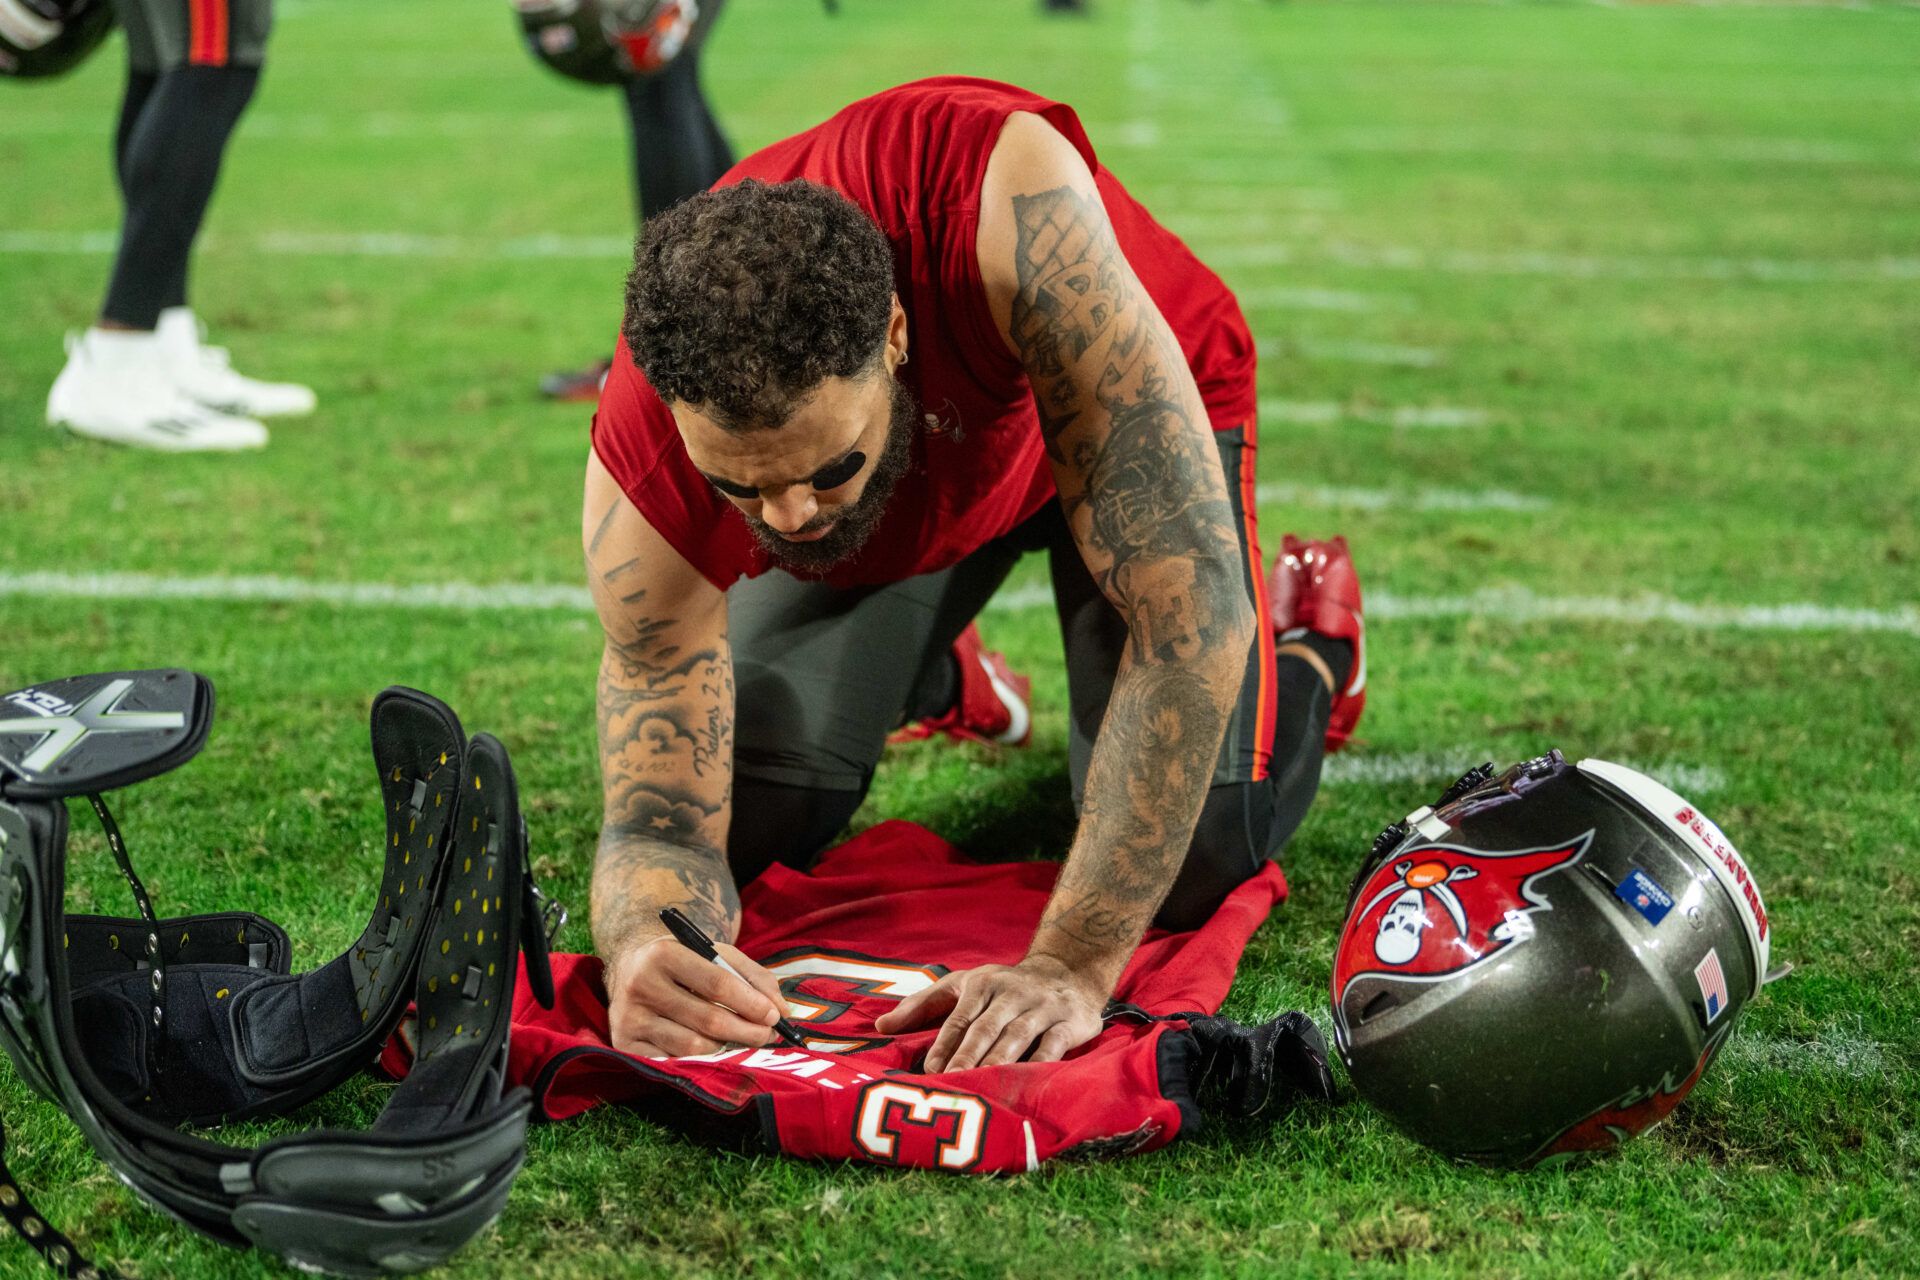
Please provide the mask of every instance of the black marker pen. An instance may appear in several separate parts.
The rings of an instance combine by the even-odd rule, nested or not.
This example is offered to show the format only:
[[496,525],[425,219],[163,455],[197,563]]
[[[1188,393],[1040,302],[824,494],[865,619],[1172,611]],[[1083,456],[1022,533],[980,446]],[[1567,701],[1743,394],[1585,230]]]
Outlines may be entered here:
[[[744,977],[721,956],[712,940],[684,914],[676,908],[670,907],[660,910],[659,917],[675,939],[697,954],[744,981]],[[806,1049],[806,1043],[795,1026],[782,1015],[773,1025],[773,1029],[780,1038],[792,1047]]]

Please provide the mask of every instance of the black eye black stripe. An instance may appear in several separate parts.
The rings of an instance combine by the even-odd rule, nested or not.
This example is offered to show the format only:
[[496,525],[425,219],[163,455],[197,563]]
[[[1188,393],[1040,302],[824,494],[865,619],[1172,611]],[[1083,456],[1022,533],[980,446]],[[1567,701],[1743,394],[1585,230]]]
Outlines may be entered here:
[[732,482],[710,476],[706,477],[715,488],[726,495],[743,499],[753,499],[758,497],[758,491],[751,487],[738,485]]
[[[856,450],[810,476],[807,482],[815,490],[830,490],[848,482],[864,468],[867,459],[863,451]],[[756,499],[759,495],[758,489],[711,476],[705,478],[722,494],[746,500]]]
[[851,452],[838,462],[816,472],[810,479],[811,486],[817,490],[826,490],[836,488],[852,479],[865,465],[866,457],[863,452],[856,450]]

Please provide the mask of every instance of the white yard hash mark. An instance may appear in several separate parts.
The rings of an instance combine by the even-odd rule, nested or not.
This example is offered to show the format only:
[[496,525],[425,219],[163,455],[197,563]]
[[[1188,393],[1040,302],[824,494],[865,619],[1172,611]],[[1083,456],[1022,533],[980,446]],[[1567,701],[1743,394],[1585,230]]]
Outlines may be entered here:
[[[208,235],[202,244],[217,251],[256,252],[273,256],[316,257],[543,259],[625,259],[632,255],[632,240],[617,236],[568,236],[549,234],[488,240],[450,235],[395,231],[346,232],[279,230],[243,237]],[[0,255],[108,255],[117,251],[118,233],[109,231],[58,231],[0,230]]]
[[1485,276],[1524,275],[1579,279],[1626,280],[1721,280],[1763,283],[1859,283],[1920,280],[1920,257],[1890,255],[1868,258],[1791,259],[1754,257],[1606,254],[1430,248],[1333,242],[1315,245],[1254,244],[1236,248],[1228,246],[1208,252],[1209,266],[1283,265],[1319,261],[1357,269],[1409,270]]
[[[1261,308],[1363,313],[1384,309],[1411,310],[1411,300],[1402,295],[1302,286],[1253,286],[1234,290],[1235,298],[1244,308],[1257,309]],[[1183,223],[1182,230],[1189,228]]]
[[1270,483],[1257,486],[1256,497],[1260,504],[1342,509],[1383,510],[1394,508],[1433,511],[1505,511],[1528,512],[1547,510],[1553,504],[1547,499],[1501,489],[1467,490],[1436,488],[1397,490],[1334,486]]
[[[1513,752],[1496,750],[1483,746],[1465,746],[1412,752],[1360,754],[1344,753],[1328,757],[1323,765],[1322,784],[1332,786],[1394,786],[1419,783],[1448,784],[1470,768],[1486,760],[1502,765]],[[1679,792],[1691,795],[1704,795],[1724,790],[1729,778],[1717,767],[1672,761],[1638,762],[1628,766],[1648,775]]]
[[1777,1072],[1795,1075],[1831,1075],[1858,1080],[1879,1077],[1890,1072],[1886,1045],[1866,1033],[1862,1020],[1857,1016],[1821,1024],[1809,1038],[1752,1034],[1737,1034],[1728,1044],[1722,1057],[1744,1069]]
[[[1519,275],[1608,280],[1722,280],[1777,284],[1865,283],[1920,280],[1920,256],[1885,255],[1867,258],[1801,258],[1604,254],[1430,248],[1333,242],[1317,244],[1222,246],[1208,251],[1209,266],[1222,267],[1322,262],[1350,268],[1422,271],[1486,276]],[[623,260],[631,258],[632,242],[627,237],[542,235],[494,239],[394,230],[346,232],[285,229],[246,236],[209,234],[201,238],[202,249],[298,256]],[[117,252],[119,233],[109,229],[64,230],[0,229],[0,254],[107,255]]]
[[1887,632],[1920,638],[1920,606],[1906,605],[1885,609],[1842,607],[1811,603],[1751,604],[1717,604],[1650,595],[1635,598],[1542,596],[1524,588],[1502,586],[1454,596],[1415,596],[1382,591],[1368,593],[1369,619],[1401,619],[1431,617],[1475,617],[1513,623],[1558,619],[1639,625],[1659,623],[1702,630]]
[[1315,361],[1357,363],[1418,368],[1435,367],[1445,362],[1445,353],[1433,348],[1367,341],[1323,340],[1300,337],[1277,342],[1263,341],[1257,344],[1258,353],[1263,360],[1292,355]]
[[1463,429],[1489,425],[1494,419],[1487,410],[1443,405],[1415,405],[1381,406],[1349,405],[1334,401],[1303,401],[1263,398],[1258,402],[1259,421],[1297,425],[1329,425],[1342,422],[1355,422],[1404,428],[1439,429]]

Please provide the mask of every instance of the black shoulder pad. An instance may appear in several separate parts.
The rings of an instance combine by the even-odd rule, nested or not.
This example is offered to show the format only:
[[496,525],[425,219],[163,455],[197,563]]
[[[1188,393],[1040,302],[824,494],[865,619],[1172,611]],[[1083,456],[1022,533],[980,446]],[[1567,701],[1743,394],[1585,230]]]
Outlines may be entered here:
[[213,687],[205,677],[179,668],[84,675],[43,683],[0,696],[0,793],[23,799],[75,796],[112,790],[167,772],[192,758],[204,744],[210,731],[214,705]]

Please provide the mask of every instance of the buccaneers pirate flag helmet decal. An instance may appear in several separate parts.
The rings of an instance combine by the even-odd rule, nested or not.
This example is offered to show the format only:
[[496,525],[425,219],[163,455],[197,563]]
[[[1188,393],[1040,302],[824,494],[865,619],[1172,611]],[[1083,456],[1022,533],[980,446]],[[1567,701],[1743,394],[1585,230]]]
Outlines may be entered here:
[[1372,873],[1363,885],[1364,903],[1350,917],[1342,935],[1338,960],[1343,972],[1356,976],[1371,971],[1407,978],[1445,978],[1489,959],[1509,945],[1532,935],[1531,914],[1552,907],[1533,887],[1536,881],[1578,861],[1591,840],[1591,832],[1563,845],[1497,854],[1443,844],[1423,845],[1407,856],[1391,859]]
[[1354,880],[1335,956],[1332,989],[1337,1048],[1359,1092],[1421,1142],[1449,1155],[1484,1163],[1524,1165],[1611,1147],[1663,1119],[1696,1082],[1768,975],[1769,925],[1757,885],[1732,843],[1692,805],[1646,775],[1599,760],[1571,764],[1555,752],[1497,775],[1486,765],[1465,775],[1437,802],[1383,832]]

